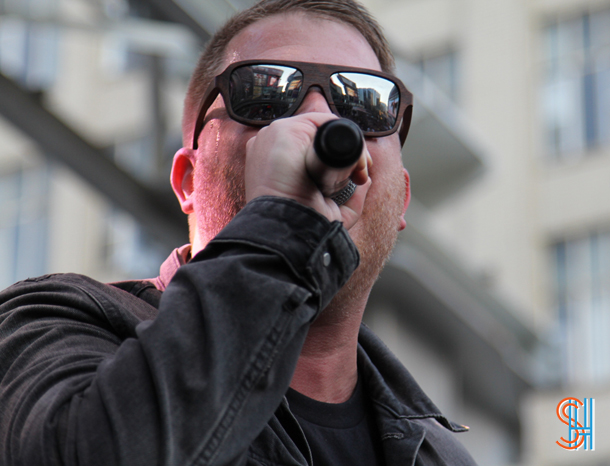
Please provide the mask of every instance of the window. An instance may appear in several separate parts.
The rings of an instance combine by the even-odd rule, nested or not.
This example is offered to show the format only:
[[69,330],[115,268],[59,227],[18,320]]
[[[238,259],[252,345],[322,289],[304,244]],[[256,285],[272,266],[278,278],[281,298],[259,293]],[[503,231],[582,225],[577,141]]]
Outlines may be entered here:
[[47,232],[48,220],[48,189],[49,171],[47,167],[20,170],[16,172],[0,175],[0,288],[4,288],[16,281],[46,273]]
[[0,0],[0,13],[6,13],[20,15],[27,17],[44,18],[48,18],[52,15],[57,12],[57,6],[58,0]]
[[[420,59],[415,64],[430,81],[447,96],[455,102],[458,100],[458,65],[457,54],[452,51],[438,55],[428,56]],[[424,87],[423,91],[426,92],[425,85],[425,80],[423,84]]]
[[58,31],[55,26],[43,23],[29,22],[16,17],[5,17],[0,20],[0,71],[12,78],[28,89],[38,91],[46,89],[53,84],[56,76],[57,66]]
[[566,382],[591,383],[607,382],[610,378],[610,313],[610,237],[610,233],[595,233],[579,239],[561,242],[554,246],[554,253],[556,268],[555,302],[559,324],[562,353],[562,365]]
[[578,157],[589,150],[610,142],[610,9],[598,12],[586,14],[576,18],[552,23],[545,29],[543,105],[546,133],[546,142],[550,153],[557,159],[564,159]]
[[105,236],[105,241],[102,253],[105,261],[105,265],[110,272],[120,277],[136,277],[140,278],[147,277],[156,277],[159,273],[159,267],[167,256],[167,251],[150,237],[132,216],[116,208],[110,208],[105,223],[106,227]]
[[[166,259],[167,251],[152,238],[134,217],[122,210],[111,206],[106,214],[103,250],[104,265],[110,272],[121,277],[157,277],[160,264]],[[155,160],[155,142],[150,134],[116,144],[112,156],[117,165],[145,184],[152,186],[162,180],[166,183],[171,168],[163,163],[171,163],[171,159]],[[179,140],[174,145],[181,144]]]

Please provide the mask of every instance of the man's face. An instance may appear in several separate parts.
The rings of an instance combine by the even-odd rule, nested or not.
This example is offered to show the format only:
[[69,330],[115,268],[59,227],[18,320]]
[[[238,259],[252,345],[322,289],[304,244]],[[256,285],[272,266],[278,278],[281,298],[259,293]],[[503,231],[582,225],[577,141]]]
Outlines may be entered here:
[[[287,60],[341,65],[380,70],[379,61],[368,43],[356,29],[344,24],[300,14],[276,15],[255,23],[238,34],[229,44],[223,69],[233,62],[252,59]],[[208,112],[205,126],[200,137],[194,176],[194,209],[197,222],[197,241],[202,247],[217,234],[244,205],[244,163],[246,142],[257,133],[258,129],[242,125],[232,120],[227,115],[220,96]],[[367,138],[366,142],[373,161],[373,167],[368,171],[373,182],[368,193],[363,214],[358,222],[349,232],[361,253],[362,261],[356,275],[363,275],[360,279],[354,277],[352,285],[357,288],[370,288],[392,247],[401,224],[405,197],[405,181],[403,173],[398,135],[381,138]],[[296,113],[317,112],[331,112],[321,93],[312,88]]]

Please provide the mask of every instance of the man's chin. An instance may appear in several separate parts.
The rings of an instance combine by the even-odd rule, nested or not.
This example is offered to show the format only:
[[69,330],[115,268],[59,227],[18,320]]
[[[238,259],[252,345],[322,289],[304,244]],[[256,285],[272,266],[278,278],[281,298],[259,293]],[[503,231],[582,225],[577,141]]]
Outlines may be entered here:
[[342,287],[322,313],[318,319],[320,324],[338,323],[342,321],[357,319],[358,324],[362,317],[371,290],[380,273],[391,254],[397,238],[397,230],[388,227],[386,217],[385,222],[386,227],[381,231],[373,226],[369,226],[365,235],[354,235],[354,241],[359,251],[361,259],[360,264],[346,284]]

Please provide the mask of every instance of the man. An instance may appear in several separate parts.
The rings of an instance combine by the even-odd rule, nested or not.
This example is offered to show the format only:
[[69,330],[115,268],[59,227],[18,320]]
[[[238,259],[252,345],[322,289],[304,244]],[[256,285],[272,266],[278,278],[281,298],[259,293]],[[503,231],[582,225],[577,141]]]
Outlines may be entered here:
[[[409,199],[408,176],[401,163],[399,133],[404,138],[410,117],[404,87],[399,116],[382,106],[383,118],[398,120],[389,125],[367,114],[366,146],[350,177],[357,187],[353,196],[342,206],[323,196],[306,172],[305,160],[310,156],[317,127],[337,117],[330,111],[330,74],[348,87],[383,93],[384,71],[391,71],[391,55],[376,23],[361,6],[351,1],[268,0],[235,17],[212,40],[195,71],[186,100],[184,119],[184,147],[176,154],[170,180],[183,210],[189,217],[192,245],[170,255],[156,280],[103,285],[85,277],[64,275],[27,280],[9,288],[0,297],[0,423],[1,463],[8,465],[192,465],[215,464],[297,465],[314,464],[475,464],[450,432],[466,430],[446,420],[384,346],[360,323],[368,294],[401,229]],[[264,77],[284,84],[282,98],[252,91],[253,86],[279,88],[255,80]],[[347,103],[348,115],[356,121],[357,106]],[[341,67],[359,69],[336,77]],[[283,117],[268,124],[281,109]]]

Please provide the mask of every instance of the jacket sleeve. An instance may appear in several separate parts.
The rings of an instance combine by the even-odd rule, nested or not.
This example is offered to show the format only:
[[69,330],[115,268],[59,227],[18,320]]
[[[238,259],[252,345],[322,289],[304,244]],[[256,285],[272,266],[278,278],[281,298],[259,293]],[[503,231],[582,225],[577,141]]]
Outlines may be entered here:
[[180,269],[162,296],[158,316],[129,329],[124,302],[85,284],[53,276],[18,283],[0,294],[0,464],[8,466],[69,465],[93,466],[186,465],[223,465],[244,463],[248,447],[274,413],[288,386],[310,323],[351,275],[358,262],[358,253],[341,223],[331,223],[313,211],[290,200],[266,197],[253,200],[198,256]]

